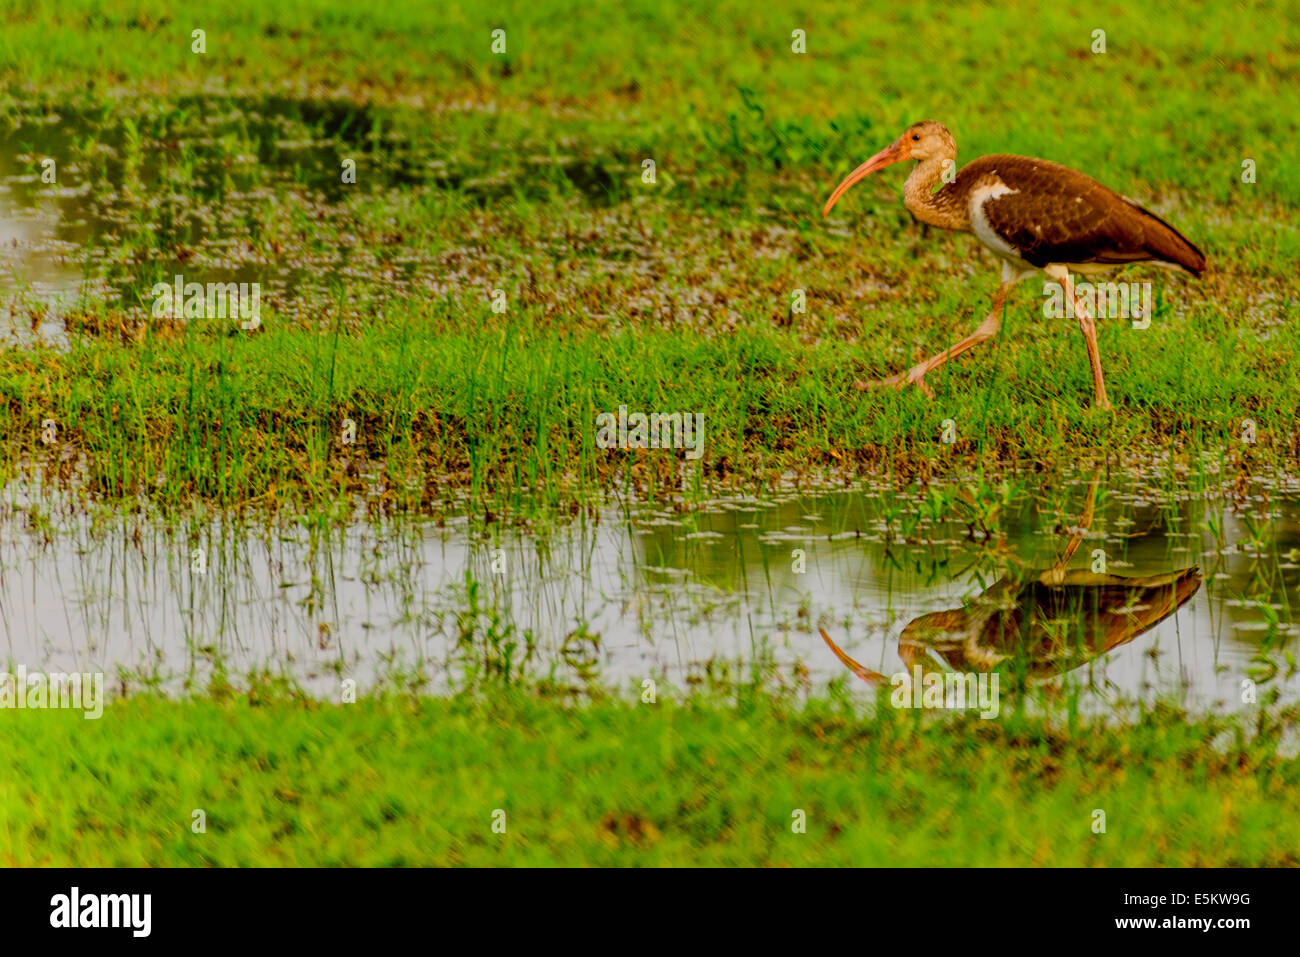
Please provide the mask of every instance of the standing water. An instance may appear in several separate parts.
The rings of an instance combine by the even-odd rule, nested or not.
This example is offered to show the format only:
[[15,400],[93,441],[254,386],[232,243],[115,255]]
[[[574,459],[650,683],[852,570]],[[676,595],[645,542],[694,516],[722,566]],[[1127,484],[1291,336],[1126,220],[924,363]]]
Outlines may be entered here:
[[[1290,597],[1300,580],[1300,497],[1293,486],[1265,487],[1236,504],[1218,496],[1176,497],[1130,482],[1111,486],[1079,480],[1050,501],[1019,491],[991,513],[958,485],[903,490],[866,486],[850,491],[722,499],[662,507],[621,503],[543,532],[504,532],[461,517],[354,522],[340,528],[274,522],[256,527],[226,519],[176,526],[137,517],[103,517],[26,502],[12,490],[0,521],[0,645],[9,659],[33,669],[107,672],[128,687],[145,681],[172,688],[205,677],[217,662],[237,675],[262,668],[287,675],[311,693],[330,695],[344,677],[366,685],[405,674],[445,689],[474,665],[555,680],[577,692],[589,682],[626,689],[648,678],[683,686],[721,676],[744,680],[757,670],[774,682],[815,686],[849,674],[819,630],[864,668],[887,676],[907,669],[919,658],[974,669],[990,643],[982,638],[954,658],[953,641],[933,643],[936,623],[959,633],[997,603],[1062,634],[1049,651],[1003,635],[997,668],[1021,666],[1035,683],[1076,687],[1090,707],[1105,709],[1158,697],[1195,709],[1233,710],[1246,680],[1293,700],[1300,685],[1287,645],[1297,629]],[[1081,654],[1060,653],[1077,631],[1093,643]]]

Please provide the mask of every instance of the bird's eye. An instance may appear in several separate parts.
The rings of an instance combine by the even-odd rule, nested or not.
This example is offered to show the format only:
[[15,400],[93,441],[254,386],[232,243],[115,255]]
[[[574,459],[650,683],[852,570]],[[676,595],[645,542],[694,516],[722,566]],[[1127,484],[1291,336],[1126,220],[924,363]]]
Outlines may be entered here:
[[914,141],[919,141],[920,137],[919,134],[913,134],[912,139]]

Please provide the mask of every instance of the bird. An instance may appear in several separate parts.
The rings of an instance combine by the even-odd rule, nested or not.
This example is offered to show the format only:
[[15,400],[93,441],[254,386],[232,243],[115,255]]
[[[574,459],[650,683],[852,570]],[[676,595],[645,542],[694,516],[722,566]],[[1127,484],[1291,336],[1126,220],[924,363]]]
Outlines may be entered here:
[[[907,624],[899,638],[899,654],[909,672],[917,664],[928,670],[1021,672],[1033,681],[1045,680],[1077,668],[1140,636],[1183,606],[1198,591],[1203,579],[1197,566],[1155,575],[1137,577],[1078,570],[1024,579],[1012,575],[1003,578],[962,608],[926,613]],[[857,675],[872,684],[886,684],[891,679],[854,661],[820,628],[821,636],[836,657]]]
[[994,337],[1000,331],[1007,294],[1019,282],[1038,273],[1059,284],[1066,302],[1072,303],[1088,351],[1096,407],[1110,410],[1098,349],[1094,317],[1076,295],[1071,274],[1094,275],[1132,264],[1144,264],[1198,278],[1206,267],[1206,257],[1189,239],[1160,217],[1081,172],[1048,160],[999,153],[978,158],[956,171],[957,142],[945,126],[929,119],[909,126],[898,139],[859,166],[838,185],[821,211],[824,219],[850,188],[867,176],[893,164],[910,160],[917,162],[904,184],[904,205],[920,223],[972,234],[1001,261],[1001,280],[988,318],[970,335],[898,376],[854,385],[859,389],[914,384],[932,399],[934,394],[923,377],[953,358]]
[[[963,607],[923,614],[906,625],[899,638],[899,654],[910,672],[916,664],[934,670],[1018,672],[1035,681],[1046,680],[1079,667],[1140,636],[1181,608],[1199,589],[1203,578],[1197,565],[1147,576],[1127,576],[1068,567],[1093,523],[1099,478],[1094,474],[1079,522],[1056,559],[1048,569],[1032,569],[1024,564],[1002,577]],[[846,654],[822,628],[819,634],[837,658],[862,679],[876,686],[891,683],[891,678],[866,668]]]

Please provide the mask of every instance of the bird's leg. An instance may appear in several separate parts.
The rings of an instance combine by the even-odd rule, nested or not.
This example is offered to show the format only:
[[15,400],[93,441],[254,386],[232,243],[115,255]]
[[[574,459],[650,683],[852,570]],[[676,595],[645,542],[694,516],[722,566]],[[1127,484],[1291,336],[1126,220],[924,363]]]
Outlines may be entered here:
[[1065,295],[1073,302],[1075,313],[1086,343],[1094,386],[1094,401],[1096,406],[1104,410],[1110,410],[1111,406],[1106,393],[1096,335],[1095,322],[1085,304],[1075,297],[1073,282],[1067,270],[1063,270],[1059,275],[1063,284]]
[[924,376],[956,357],[995,336],[1000,329],[1002,312],[1008,292],[1013,284],[1005,275],[995,295],[992,310],[981,325],[969,336],[955,343],[946,350],[933,356],[904,373],[884,379],[867,382],[855,382],[854,387],[860,390],[885,387],[901,388],[909,383],[917,385],[928,397],[934,398],[933,392],[924,381]]
[[1063,552],[1050,569],[1041,574],[1040,580],[1048,584],[1061,584],[1070,561],[1080,546],[1086,533],[1090,530],[1094,520],[1096,498],[1100,473],[1095,472],[1090,482],[1083,513]]

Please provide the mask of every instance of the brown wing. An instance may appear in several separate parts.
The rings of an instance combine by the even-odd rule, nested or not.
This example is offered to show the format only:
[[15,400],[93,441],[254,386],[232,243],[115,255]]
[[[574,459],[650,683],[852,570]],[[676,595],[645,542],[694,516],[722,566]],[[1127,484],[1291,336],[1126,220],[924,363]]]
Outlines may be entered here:
[[1141,635],[1182,607],[1201,586],[1199,568],[1191,567],[1160,575],[1135,577],[1091,573],[1085,570],[1048,570],[1019,588],[1014,606],[1006,607],[1004,595],[989,603],[990,589],[974,601],[971,612],[978,625],[964,649],[964,658],[946,656],[954,668],[974,667],[982,670],[1005,658],[1019,659],[1028,665],[1031,674],[1040,677],[1070,670]]
[[[1049,584],[1041,579],[1028,583],[1019,595],[1020,603],[1016,615],[992,622],[983,640],[996,648],[1015,642],[1034,660],[1035,668],[1072,668],[1128,642],[1145,633],[1182,607],[1199,589],[1202,579],[1196,566],[1156,576],[1134,577],[1092,573],[1084,570],[1069,571],[1058,581],[1054,575]],[[1086,648],[1088,654],[1079,658],[1073,654]],[[1082,648],[1073,647],[1082,639]],[[1066,623],[1063,630],[1056,623]]]
[[1155,260],[1178,264],[1194,275],[1199,275],[1205,266],[1204,256],[1193,244],[1163,220],[1082,173],[1049,161],[1012,155],[991,155],[975,160],[960,171],[959,180],[969,176],[971,184],[992,173],[1013,191],[985,201],[982,208],[989,225],[1033,265],[1094,263],[1112,265]]

